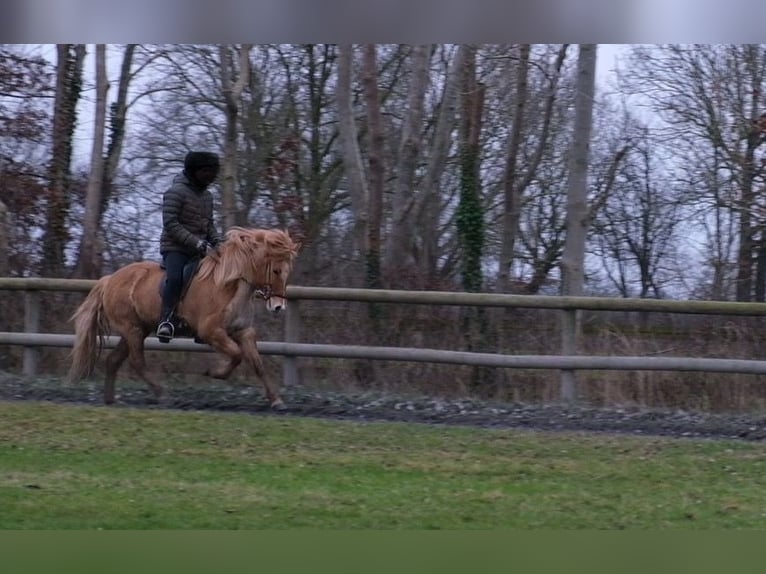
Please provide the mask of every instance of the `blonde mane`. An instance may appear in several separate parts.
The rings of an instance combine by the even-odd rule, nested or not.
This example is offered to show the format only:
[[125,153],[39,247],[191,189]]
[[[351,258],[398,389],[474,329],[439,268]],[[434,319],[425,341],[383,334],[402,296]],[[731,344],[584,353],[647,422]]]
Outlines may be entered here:
[[294,242],[287,231],[275,229],[248,229],[234,226],[228,230],[216,256],[209,256],[203,259],[198,276],[201,281],[212,276],[215,286],[222,287],[241,278],[253,284],[264,283],[266,270],[270,262],[285,261],[292,263],[299,250],[299,244]]

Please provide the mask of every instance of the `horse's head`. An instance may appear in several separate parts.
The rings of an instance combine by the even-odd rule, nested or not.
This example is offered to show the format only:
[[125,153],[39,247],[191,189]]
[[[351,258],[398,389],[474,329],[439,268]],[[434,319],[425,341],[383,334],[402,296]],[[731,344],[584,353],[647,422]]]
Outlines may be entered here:
[[221,247],[219,260],[206,266],[204,261],[200,273],[201,277],[211,272],[216,283],[220,285],[242,280],[251,285],[255,292],[265,300],[268,310],[274,313],[279,313],[287,307],[286,291],[288,279],[301,244],[294,241],[285,230],[247,229],[233,226],[226,234],[226,240]]
[[264,278],[263,287],[259,289],[266,303],[267,309],[273,313],[278,314],[287,308],[287,299],[286,294],[288,278],[292,270],[292,260],[288,259],[279,259],[268,263],[266,267],[266,277]]

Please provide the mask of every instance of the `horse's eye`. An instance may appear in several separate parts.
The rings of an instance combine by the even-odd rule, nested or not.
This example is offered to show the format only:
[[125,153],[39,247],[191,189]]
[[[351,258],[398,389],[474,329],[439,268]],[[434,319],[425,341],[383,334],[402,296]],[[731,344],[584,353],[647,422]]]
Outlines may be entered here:
[[278,276],[281,275],[281,270],[279,269],[275,269],[274,268],[273,273]]

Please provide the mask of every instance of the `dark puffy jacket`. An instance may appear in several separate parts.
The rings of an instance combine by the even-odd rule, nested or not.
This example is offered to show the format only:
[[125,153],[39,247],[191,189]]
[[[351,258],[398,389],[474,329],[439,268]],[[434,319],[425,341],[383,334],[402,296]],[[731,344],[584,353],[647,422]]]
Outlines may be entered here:
[[183,172],[174,178],[172,185],[165,193],[163,197],[163,228],[160,241],[160,252],[179,251],[192,255],[197,253],[196,244],[203,238],[215,246],[220,242],[221,238],[214,224],[213,211],[213,197],[209,190],[196,186]]

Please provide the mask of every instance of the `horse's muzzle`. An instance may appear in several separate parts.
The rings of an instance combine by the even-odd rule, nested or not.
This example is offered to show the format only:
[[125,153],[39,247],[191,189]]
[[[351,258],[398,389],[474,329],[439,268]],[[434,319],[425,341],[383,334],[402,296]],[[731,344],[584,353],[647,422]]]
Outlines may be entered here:
[[279,314],[285,310],[287,306],[287,299],[282,297],[276,296],[271,296],[266,302],[268,310],[275,314]]

